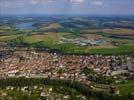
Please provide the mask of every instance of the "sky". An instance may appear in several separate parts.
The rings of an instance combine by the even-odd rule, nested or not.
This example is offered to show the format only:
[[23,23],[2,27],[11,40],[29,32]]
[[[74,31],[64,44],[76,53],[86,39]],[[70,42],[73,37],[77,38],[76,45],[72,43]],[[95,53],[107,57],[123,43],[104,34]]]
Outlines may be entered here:
[[53,14],[51,15],[58,14],[73,14],[71,15],[78,14],[95,15],[134,15],[134,0],[0,0],[0,15],[10,15],[29,14]]

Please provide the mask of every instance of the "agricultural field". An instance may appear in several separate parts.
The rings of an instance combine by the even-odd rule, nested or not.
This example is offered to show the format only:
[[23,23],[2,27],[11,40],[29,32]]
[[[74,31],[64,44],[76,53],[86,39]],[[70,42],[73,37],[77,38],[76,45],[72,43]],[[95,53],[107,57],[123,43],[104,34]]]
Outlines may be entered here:
[[101,32],[105,33],[109,33],[109,35],[130,35],[134,36],[134,30],[133,29],[121,28],[117,28],[113,29],[95,29],[85,30],[82,32],[91,33],[95,33],[93,34],[97,33],[101,33]]
[[[119,22],[117,23],[115,19],[104,17],[100,18],[80,17],[57,17],[49,18],[45,17],[43,18],[39,18],[33,17],[32,20],[31,20],[27,18],[22,18],[24,19],[17,18],[13,20],[8,19],[8,21],[4,22],[1,23],[0,28],[0,42],[7,42],[10,46],[10,44],[14,44],[14,46],[22,45],[38,47],[46,47],[51,49],[55,49],[64,53],[74,53],[85,54],[83,53],[90,54],[112,54],[129,53],[133,53],[134,51],[134,25],[132,24],[134,20],[128,18],[126,19],[121,18]],[[38,44],[40,46],[35,46]]]

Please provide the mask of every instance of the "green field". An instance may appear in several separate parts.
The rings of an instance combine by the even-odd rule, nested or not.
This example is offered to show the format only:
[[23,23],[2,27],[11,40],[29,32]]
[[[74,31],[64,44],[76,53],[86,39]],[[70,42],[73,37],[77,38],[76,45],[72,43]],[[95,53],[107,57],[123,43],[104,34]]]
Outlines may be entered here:
[[134,80],[129,80],[128,82],[117,85],[119,86],[120,94],[122,95],[130,93],[134,93]]
[[118,47],[112,48],[107,48],[93,49],[89,50],[90,53],[95,54],[121,54],[130,53],[134,53],[134,45],[123,45]]
[[59,39],[52,35],[32,35],[28,36],[22,35],[24,36],[18,35],[12,35],[10,36],[2,36],[0,37],[0,41],[8,41],[9,44],[14,44],[14,46],[23,44],[27,46],[33,47],[44,48],[46,47],[51,49],[55,49],[60,51],[64,53],[68,53],[85,54],[121,54],[130,53],[134,53],[134,45],[132,44],[117,46],[111,48],[109,47],[110,48],[101,47],[97,48],[93,47],[88,47],[90,46],[86,47],[87,46],[82,47],[74,44],[69,43],[63,44],[58,44]]

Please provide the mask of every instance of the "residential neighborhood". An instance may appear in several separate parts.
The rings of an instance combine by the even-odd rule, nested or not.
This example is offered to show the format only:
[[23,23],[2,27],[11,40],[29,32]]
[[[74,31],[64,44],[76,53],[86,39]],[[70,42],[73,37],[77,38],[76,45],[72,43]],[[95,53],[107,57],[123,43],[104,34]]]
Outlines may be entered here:
[[114,76],[122,74],[126,74],[128,78],[129,77],[134,77],[134,56],[132,55],[123,55],[113,56],[93,55],[66,55],[55,53],[51,53],[46,51],[42,51],[30,50],[31,51],[26,50],[22,50],[22,51],[4,51],[0,53],[0,76],[1,78],[10,77],[17,77],[42,78],[47,78],[49,77],[53,79],[66,79],[75,80],[90,84],[90,82],[87,78],[87,77],[83,72],[82,74],[82,69],[87,68],[94,71],[96,74],[97,75],[102,74],[105,76]]

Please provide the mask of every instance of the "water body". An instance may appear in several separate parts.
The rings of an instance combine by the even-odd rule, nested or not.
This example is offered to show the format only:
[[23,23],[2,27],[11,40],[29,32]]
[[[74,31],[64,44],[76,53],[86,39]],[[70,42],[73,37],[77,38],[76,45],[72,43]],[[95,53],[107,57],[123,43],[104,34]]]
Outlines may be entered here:
[[18,29],[25,30],[31,30],[37,28],[33,26],[34,22],[22,22],[24,23],[19,23],[14,26]]

